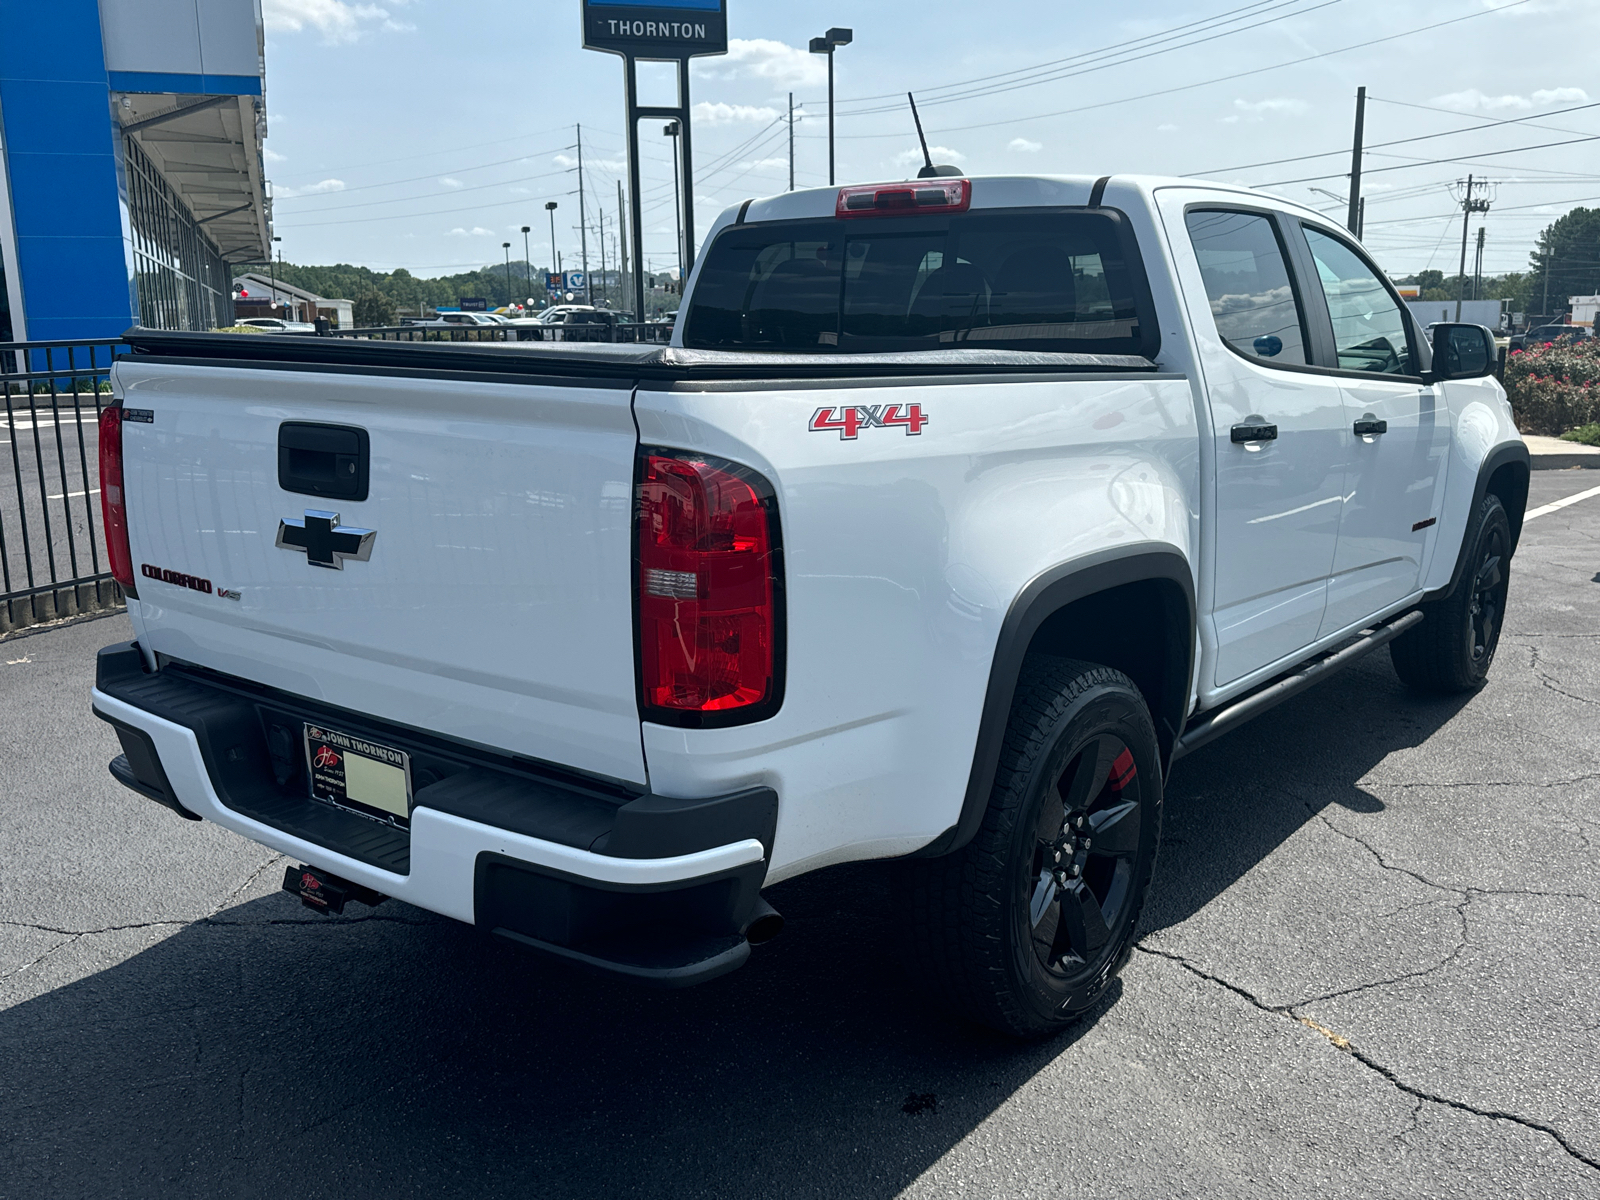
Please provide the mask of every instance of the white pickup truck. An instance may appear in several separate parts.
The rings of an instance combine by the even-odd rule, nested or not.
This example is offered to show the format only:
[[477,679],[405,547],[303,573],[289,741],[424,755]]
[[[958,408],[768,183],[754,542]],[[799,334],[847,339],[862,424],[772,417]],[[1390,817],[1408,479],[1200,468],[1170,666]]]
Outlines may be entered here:
[[324,912],[392,896],[574,962],[669,985],[731,971],[782,924],[760,889],[843,860],[896,859],[914,985],[976,1019],[1023,1036],[1056,1029],[1090,1007],[1128,956],[1157,855],[1164,779],[1180,756],[1381,644],[1412,686],[1456,691],[1481,685],[1495,653],[1530,467],[1480,326],[1440,325],[1428,344],[1382,272],[1347,234],[1316,213],[1245,189],[1136,177],[955,178],[795,192],[733,207],[711,229],[669,346],[460,345],[133,331],[100,436],[106,529],[137,640],[102,651],[92,705],[120,734],[117,779],[184,816],[212,820],[292,858],[284,886]]

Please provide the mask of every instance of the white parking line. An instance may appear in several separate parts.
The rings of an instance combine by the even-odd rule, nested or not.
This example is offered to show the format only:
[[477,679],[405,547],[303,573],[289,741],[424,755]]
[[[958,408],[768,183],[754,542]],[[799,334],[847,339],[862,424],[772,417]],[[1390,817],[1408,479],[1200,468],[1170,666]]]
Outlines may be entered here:
[[73,498],[100,494],[100,489],[90,489],[87,493],[83,491],[77,491],[61,494],[51,495],[46,498],[50,500],[58,500],[66,498]]
[[1587,499],[1600,496],[1600,485],[1542,506],[1526,513],[1522,519],[1526,522],[1559,510]]

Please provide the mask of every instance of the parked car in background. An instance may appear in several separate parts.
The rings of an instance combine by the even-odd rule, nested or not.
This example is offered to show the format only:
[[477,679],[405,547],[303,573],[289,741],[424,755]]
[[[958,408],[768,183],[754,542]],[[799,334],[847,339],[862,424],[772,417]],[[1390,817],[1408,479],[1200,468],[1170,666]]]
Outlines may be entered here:
[[1510,340],[1510,349],[1515,350],[1522,350],[1531,345],[1535,346],[1552,342],[1562,337],[1570,337],[1575,341],[1593,337],[1593,332],[1589,327],[1577,325],[1561,324],[1549,324],[1535,327],[1522,334],[1514,335]]
[[428,327],[496,327],[503,323],[490,314],[478,312],[448,311],[439,313],[434,319],[413,322],[413,324]]
[[315,334],[318,328],[313,323],[283,320],[278,318],[267,317],[265,318],[248,318],[237,320],[235,324],[241,326],[251,326],[267,332],[278,333]]

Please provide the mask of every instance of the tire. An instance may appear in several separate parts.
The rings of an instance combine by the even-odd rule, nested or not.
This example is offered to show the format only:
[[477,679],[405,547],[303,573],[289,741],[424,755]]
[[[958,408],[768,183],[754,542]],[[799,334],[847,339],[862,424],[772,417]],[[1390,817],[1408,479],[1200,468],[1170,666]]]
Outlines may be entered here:
[[1476,690],[1483,685],[1493,661],[1503,623],[1508,592],[1512,539],[1509,519],[1499,498],[1491,493],[1480,501],[1466,534],[1467,554],[1465,568],[1453,591],[1440,599],[1420,605],[1426,619],[1390,642],[1391,661],[1401,680],[1414,689],[1435,693],[1452,694]]
[[909,965],[914,973],[929,975],[949,1005],[960,1014],[1016,1037],[1036,1037],[1062,1030],[1095,1004],[1132,953],[1134,935],[1153,872],[1160,832],[1162,781],[1159,746],[1144,698],[1128,677],[1108,668],[1074,660],[1040,659],[1025,667],[1012,707],[992,794],[980,828],[967,846],[942,858],[908,861],[898,883],[909,926]]

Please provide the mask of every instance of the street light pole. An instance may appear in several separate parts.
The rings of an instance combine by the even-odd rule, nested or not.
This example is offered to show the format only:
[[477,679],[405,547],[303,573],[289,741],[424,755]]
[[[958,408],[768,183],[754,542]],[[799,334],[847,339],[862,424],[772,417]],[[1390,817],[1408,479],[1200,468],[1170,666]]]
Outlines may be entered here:
[[559,203],[555,201],[549,201],[544,204],[550,219],[551,241],[551,270],[554,274],[557,270],[557,255],[555,233],[554,215]]
[[[275,314],[278,306],[278,298],[276,292],[276,273],[273,259],[272,246],[269,245],[269,277],[271,281],[271,302]],[[281,243],[281,236],[272,236],[271,243]],[[281,261],[281,245],[278,250],[279,257]]]
[[509,255],[510,243],[507,241],[502,243],[505,257],[505,272],[507,291],[507,306],[510,307],[511,297],[511,281],[509,261]]
[[829,186],[835,185],[835,129],[834,106],[834,53],[837,47],[850,44],[853,40],[853,29],[834,27],[828,30],[824,36],[810,39],[809,48],[810,53],[826,54],[828,61],[828,120]]
[[[532,291],[531,274],[531,255],[528,239],[531,226],[522,226],[520,231],[524,234],[525,252],[525,284],[528,291]],[[532,296],[526,297],[531,302]]]
[[672,121],[663,128],[664,135],[673,139],[675,222],[680,273],[679,280],[680,296],[685,281],[684,258],[684,242],[680,204],[681,186],[679,176],[678,138],[680,131],[679,121]]

